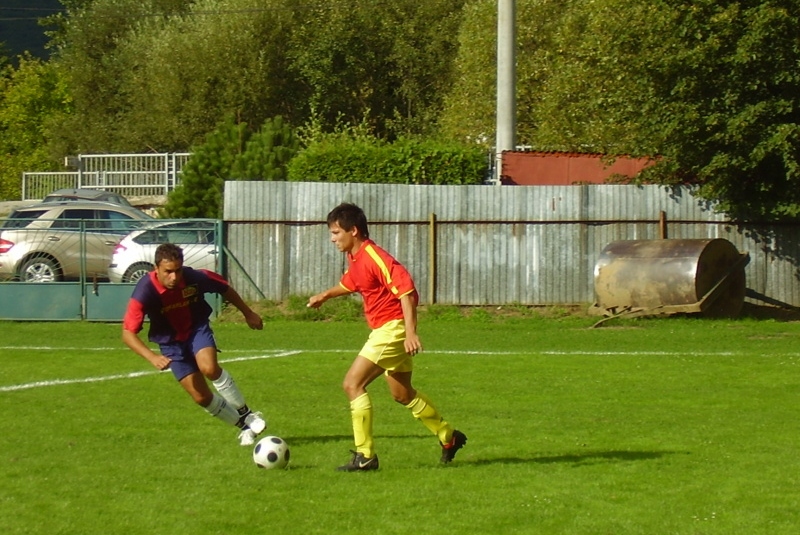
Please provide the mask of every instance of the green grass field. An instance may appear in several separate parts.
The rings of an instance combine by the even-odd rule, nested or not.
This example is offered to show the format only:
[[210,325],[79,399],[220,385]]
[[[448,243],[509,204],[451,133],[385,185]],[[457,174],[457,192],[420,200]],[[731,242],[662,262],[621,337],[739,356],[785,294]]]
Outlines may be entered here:
[[800,323],[773,320],[672,318],[619,322],[591,330],[593,319],[578,317],[504,317],[422,313],[420,330],[426,351],[416,359],[415,384],[432,398],[446,418],[469,436],[469,442],[450,466],[440,466],[438,441],[404,408],[392,401],[381,379],[371,386],[380,472],[343,474],[333,469],[348,460],[352,440],[346,399],[340,388],[342,376],[368,333],[363,323],[269,320],[261,333],[229,321],[214,323],[223,361],[255,408],[265,412],[270,433],[284,437],[291,447],[292,461],[287,471],[260,471],[252,462],[250,449],[237,446],[236,431],[196,408],[168,373],[158,374],[119,342],[119,325],[80,323],[0,323],[3,373],[0,384],[0,533],[5,534],[429,534],[796,534],[800,528],[800,462],[797,451],[800,416]]

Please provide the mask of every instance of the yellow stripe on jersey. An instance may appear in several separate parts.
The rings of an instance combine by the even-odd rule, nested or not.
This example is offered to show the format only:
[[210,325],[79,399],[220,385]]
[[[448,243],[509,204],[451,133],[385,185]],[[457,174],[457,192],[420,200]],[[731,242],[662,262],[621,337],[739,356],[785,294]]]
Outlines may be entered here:
[[385,263],[378,253],[371,245],[367,245],[365,248],[366,251],[380,269],[386,281],[387,285],[390,285],[391,290],[393,294],[397,295],[399,292],[395,286],[391,285],[392,283],[391,275],[389,270]]
[[352,293],[356,291],[356,290],[349,288],[346,286],[340,281],[339,284],[339,286],[348,292]]

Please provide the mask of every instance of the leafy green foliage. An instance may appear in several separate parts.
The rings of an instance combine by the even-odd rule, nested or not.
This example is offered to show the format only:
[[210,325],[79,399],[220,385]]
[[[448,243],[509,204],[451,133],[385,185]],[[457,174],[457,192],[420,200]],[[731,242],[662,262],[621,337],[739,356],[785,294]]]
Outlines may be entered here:
[[170,195],[163,211],[165,216],[173,218],[189,217],[221,218],[224,181],[229,180],[284,180],[286,176],[286,166],[298,149],[299,142],[292,130],[279,116],[265,122],[257,132],[251,132],[245,123],[236,123],[231,117],[220,124],[206,139],[205,143],[195,149],[183,169],[181,183]]
[[480,184],[486,179],[487,161],[485,151],[478,146],[429,139],[403,138],[391,143],[338,133],[323,137],[302,150],[288,165],[289,180],[300,181],[412,184]]
[[[286,49],[289,38],[291,13],[283,0],[200,0],[187,7],[187,16],[148,21],[148,25],[138,27],[125,46],[124,54],[135,67],[128,74],[128,93],[122,97],[131,104],[128,121],[133,127],[129,144],[177,147],[194,145],[225,116],[235,116],[238,122],[257,125],[276,115],[287,117],[290,122],[301,122],[301,118],[293,117],[294,98],[302,99],[302,93],[295,80],[287,72]],[[155,116],[164,118],[152,133],[151,118]]]
[[[518,142],[542,150],[559,150],[658,157],[659,164],[648,170],[644,178],[659,183],[697,183],[699,194],[736,218],[775,218],[800,216],[800,50],[795,32],[800,20],[796,1],[692,1],[646,2],[638,0],[614,0],[541,2],[530,0],[518,2]],[[490,106],[494,93],[494,61],[485,50],[494,29],[484,22],[493,15],[494,2],[478,1],[466,12],[457,64],[458,76],[441,121],[447,133],[463,139],[486,139],[494,129]]]
[[234,115],[241,123],[258,124],[277,114],[296,124],[303,123],[313,107],[324,115],[329,128],[341,113],[351,120],[369,110],[371,123],[382,136],[433,129],[442,97],[452,78],[451,60],[455,53],[454,39],[464,0],[436,0],[423,3],[407,0],[392,3],[347,1],[331,3],[314,0],[299,5],[291,0],[95,0],[91,2],[69,1],[69,17],[53,17],[60,28],[53,40],[61,50],[57,61],[74,86],[76,114],[59,125],[58,132],[72,152],[127,152],[184,150],[199,143],[223,116]]
[[446,91],[453,81],[452,61],[457,49],[456,39],[465,0],[398,0],[391,2],[348,0],[333,2],[325,0],[304,1],[304,9],[298,9],[290,56],[292,70],[308,88],[307,98],[309,108],[320,114],[326,127],[332,129],[342,118],[351,123],[358,123],[365,116],[379,137],[392,138],[399,135],[426,132],[432,129]]
[[244,152],[237,158],[231,171],[231,179],[274,181],[287,179],[287,166],[299,149],[299,140],[292,129],[285,123],[280,116],[266,121],[259,130],[247,140]]
[[[702,197],[721,201],[719,209],[740,217],[774,217],[797,215],[800,187],[800,109],[800,77],[795,70],[800,58],[795,31],[798,20],[795,2],[676,2],[647,5],[620,0],[609,0],[573,10],[573,18],[584,21],[567,37],[576,44],[553,86],[576,97],[573,105],[559,97],[549,109],[554,120],[550,132],[564,131],[564,117],[580,108],[585,116],[583,133],[576,137],[601,149],[622,153],[659,155],[662,163],[650,172],[661,182],[689,181],[699,184]],[[580,80],[580,87],[567,83],[566,79]],[[629,16],[611,16],[623,9]]]
[[[62,0],[69,13],[48,18],[58,29],[52,36],[53,66],[69,89],[73,112],[49,116],[41,133],[55,162],[75,152],[183,151],[202,142],[224,116],[255,126],[276,115],[295,125],[316,119],[322,132],[335,132],[340,124],[366,124],[371,135],[387,142],[423,136],[430,139],[452,139],[489,148],[495,129],[497,3],[491,0],[372,1],[208,0]],[[671,0],[652,3],[642,0],[518,0],[517,5],[517,142],[539,149],[657,157],[659,162],[643,178],[656,183],[695,183],[701,196],[737,218],[794,218],[800,215],[800,54],[796,33],[800,18],[796,0]],[[346,155],[325,154],[325,145],[310,146],[302,171],[312,179],[331,180],[335,170],[348,170],[347,176],[408,183],[431,183],[426,171],[408,167],[428,165],[402,160],[402,154],[420,154],[414,147],[333,140],[327,144],[358,145]],[[392,175],[385,165],[398,162],[406,166]]]
[[58,63],[68,73],[75,88],[76,115],[61,124],[58,132],[76,152],[111,152],[180,151],[202,142],[206,134],[215,128],[222,117],[233,115],[241,122],[258,124],[275,115],[290,116],[291,107],[285,99],[300,92],[286,72],[285,47],[291,10],[286,10],[284,0],[260,1],[255,8],[252,0],[97,0],[74,8],[58,38],[64,45]]
[[21,198],[21,177],[23,172],[33,170],[45,171],[58,169],[51,152],[50,123],[71,112],[71,100],[67,87],[52,63],[47,63],[24,54],[18,58],[19,65],[16,69],[10,65],[0,66],[0,199],[16,200]]

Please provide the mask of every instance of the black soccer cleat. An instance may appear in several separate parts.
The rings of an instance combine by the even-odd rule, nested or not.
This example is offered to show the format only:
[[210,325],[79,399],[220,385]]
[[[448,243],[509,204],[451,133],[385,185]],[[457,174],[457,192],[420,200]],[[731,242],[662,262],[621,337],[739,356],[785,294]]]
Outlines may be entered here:
[[362,453],[350,450],[353,455],[349,463],[338,467],[337,471],[355,472],[362,471],[371,471],[379,469],[379,463],[377,455],[367,459]]
[[458,450],[465,446],[467,442],[467,436],[458,430],[455,430],[449,443],[447,444],[442,444],[442,455],[440,461],[445,464],[450,463],[454,458]]

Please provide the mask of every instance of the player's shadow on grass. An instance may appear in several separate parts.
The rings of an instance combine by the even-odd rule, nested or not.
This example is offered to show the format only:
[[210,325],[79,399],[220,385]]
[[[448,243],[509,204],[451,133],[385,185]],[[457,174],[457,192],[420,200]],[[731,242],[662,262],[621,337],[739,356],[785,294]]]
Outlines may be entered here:
[[293,445],[308,444],[315,444],[345,441],[353,442],[353,434],[347,435],[338,435],[316,436],[311,436],[283,437],[286,442]]
[[577,454],[567,454],[552,456],[545,456],[525,458],[513,457],[486,459],[464,462],[471,464],[479,465],[496,464],[523,464],[534,463],[545,464],[566,463],[575,466],[582,466],[605,463],[631,462],[657,459],[666,455],[687,454],[688,452],[665,451],[661,452],[651,451],[602,451],[598,452],[588,452]]

